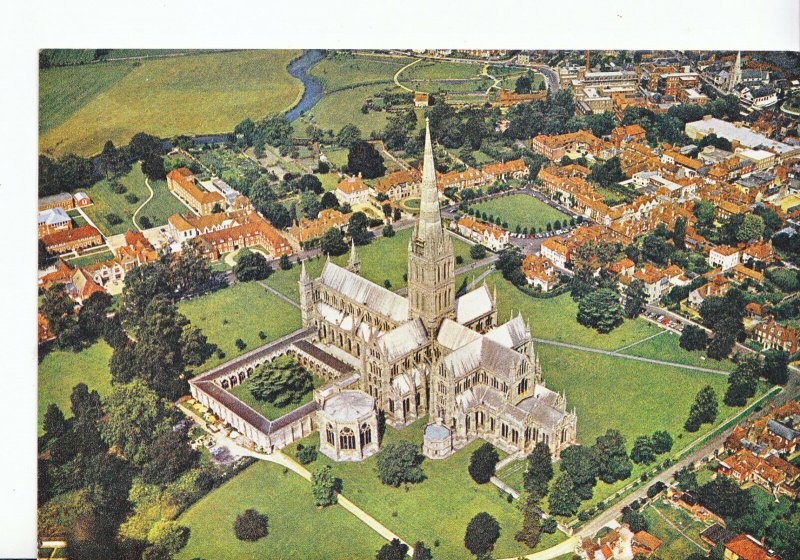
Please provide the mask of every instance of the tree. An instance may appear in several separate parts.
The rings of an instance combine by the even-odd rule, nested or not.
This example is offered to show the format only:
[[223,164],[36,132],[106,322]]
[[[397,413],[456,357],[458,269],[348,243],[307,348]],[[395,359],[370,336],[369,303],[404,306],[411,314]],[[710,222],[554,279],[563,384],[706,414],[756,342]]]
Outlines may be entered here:
[[322,196],[320,202],[320,210],[338,208],[339,204],[338,200],[333,192],[327,190]]
[[597,458],[603,459],[598,461],[597,466],[598,477],[604,482],[608,484],[628,478],[632,470],[632,464],[627,455],[625,438],[618,430],[610,429],[604,435],[597,438],[593,449]]
[[655,461],[656,456],[650,436],[643,435],[636,438],[630,455],[631,460],[635,463],[640,464],[650,464]]
[[696,491],[698,487],[697,476],[695,471],[691,465],[685,465],[675,473],[674,478],[684,492],[692,492]]
[[516,79],[515,84],[514,92],[518,94],[527,94],[531,93],[532,81],[529,75],[521,75]]
[[83,336],[88,341],[93,341],[103,335],[109,309],[113,302],[113,297],[106,292],[95,292],[85,301],[78,315],[78,325]]
[[198,328],[187,325],[184,329],[181,338],[181,350],[184,363],[191,366],[199,366],[212,356],[214,345],[208,343],[206,335]]
[[126,273],[125,280],[125,286],[122,297],[122,310],[126,323],[138,324],[148,305],[158,296],[172,297],[172,292],[169,268],[159,260],[135,267]]
[[532,492],[526,497],[523,508],[523,524],[521,530],[515,534],[515,540],[522,542],[532,549],[538,544],[541,537],[542,529],[542,520],[540,514],[540,498],[537,492]]
[[160,434],[171,428],[171,405],[150,389],[141,380],[134,380],[131,384],[116,386],[104,402],[105,419],[101,424],[101,434],[104,441],[110,446],[114,446],[127,458],[135,464],[142,465],[148,458],[148,448]]
[[234,532],[238,540],[253,542],[268,535],[269,525],[269,520],[267,515],[261,514],[254,509],[248,509],[237,515],[234,525]]
[[527,458],[527,467],[523,475],[523,483],[525,491],[530,493],[535,492],[544,497],[547,493],[549,483],[554,474],[549,446],[542,442],[538,442]]
[[578,307],[577,319],[580,324],[589,327],[594,328],[601,333],[607,333],[623,323],[623,313],[618,294],[609,288],[601,288],[587,294],[581,298]]
[[706,348],[708,341],[708,336],[705,330],[701,327],[689,324],[685,326],[679,339],[679,343],[680,347],[688,351],[703,350]]
[[492,550],[496,542],[500,536],[500,526],[496,519],[486,512],[480,512],[471,519],[467,526],[464,539],[464,545],[471,553],[477,556],[486,554]]
[[193,466],[197,460],[199,454],[190,446],[187,435],[186,430],[176,430],[172,429],[164,432],[157,436],[153,442],[146,450],[146,460],[142,468],[142,478],[145,483],[161,485],[177,480],[179,476]]
[[312,473],[312,493],[315,505],[324,507],[337,503],[336,491],[337,487],[337,481],[334,477],[330,465],[326,465],[319,468]]
[[574,485],[571,477],[568,473],[564,472],[557,478],[549,495],[549,511],[551,515],[572,516],[577,510],[581,500],[574,490]]
[[111,140],[108,140],[104,146],[100,156],[100,167],[106,178],[106,179],[115,178],[121,173],[124,163],[124,159],[122,155]]
[[643,514],[630,508],[625,508],[622,517],[622,523],[628,524],[632,532],[637,533],[640,531],[647,531],[649,527],[648,521]]
[[42,425],[45,435],[48,440],[58,439],[68,431],[69,427],[63,414],[59,407],[55,403],[50,403],[47,408],[43,418],[43,425]]
[[653,450],[656,454],[661,454],[671,451],[673,444],[673,438],[668,432],[661,430],[663,431],[655,431],[651,437],[651,442]]
[[599,183],[603,186],[606,186],[623,181],[627,178],[622,169],[619,157],[615,156],[602,163],[595,163],[592,167],[589,176],[589,180]]
[[630,319],[633,319],[637,317],[644,311],[647,300],[647,295],[642,280],[634,279],[626,289],[625,294],[624,312],[626,317]]
[[320,248],[324,254],[336,256],[342,255],[348,250],[348,246],[344,239],[342,232],[338,227],[330,227],[322,237],[320,243]]
[[800,525],[795,521],[784,519],[777,519],[767,527],[766,533],[767,539],[782,560],[800,560],[800,549],[797,545],[800,541]]
[[347,124],[342,127],[336,137],[336,141],[339,146],[349,149],[362,139],[362,134],[359,128],[353,124]]
[[718,515],[728,519],[740,518],[752,512],[754,508],[753,498],[749,491],[740,488],[738,484],[730,478],[723,476],[719,476],[699,487],[697,491],[697,498],[702,505]]
[[381,547],[376,554],[376,560],[404,560],[409,547],[398,539],[396,538]]
[[711,386],[707,385],[698,392],[695,402],[691,405],[689,416],[685,424],[685,429],[690,432],[696,432],[702,423],[713,423],[716,419],[718,407],[717,395]]
[[698,227],[707,228],[713,225],[716,209],[713,203],[703,200],[698,200],[694,202],[692,211],[697,220]]
[[469,465],[468,470],[473,480],[479,484],[484,484],[488,482],[495,473],[495,468],[500,459],[495,447],[489,443],[484,443],[472,453]]
[[788,370],[789,354],[782,350],[777,350],[764,353],[764,361],[762,367],[762,376],[771,383],[777,385],[784,385],[788,382],[789,374]]
[[750,214],[745,216],[736,233],[736,240],[740,242],[746,242],[750,240],[760,240],[763,236],[765,227],[763,217],[754,214]]
[[348,223],[348,234],[356,245],[366,245],[369,241],[368,219],[365,213],[360,211],[358,212],[354,212],[350,217]]
[[272,272],[271,266],[266,259],[261,253],[242,250],[240,251],[238,260],[233,270],[238,280],[245,282],[249,281],[266,279]]
[[321,180],[312,174],[303,174],[296,182],[296,186],[298,190],[304,193],[311,193],[319,195],[324,192]]
[[180,525],[176,521],[164,520],[155,523],[148,532],[147,539],[150,544],[164,551],[169,555],[177,553],[180,549],[184,547],[188,541],[190,531],[188,527]]
[[50,330],[56,338],[60,346],[78,348],[74,343],[74,333],[70,333],[70,329],[77,329],[77,325],[74,308],[74,304],[67,293],[65,284],[58,283],[52,285],[45,290],[40,309],[49,326]]
[[387,443],[378,455],[377,462],[377,471],[379,479],[383,484],[396,487],[403,483],[416,483],[422,481],[425,475],[420,465],[425,457],[420,453],[419,446],[407,441]]
[[317,195],[312,191],[304,191],[300,198],[299,208],[305,218],[313,220],[317,218],[321,209],[320,201]]
[[200,293],[204,290],[211,277],[211,269],[208,260],[203,256],[196,243],[184,243],[179,257],[172,264],[170,268],[170,278],[172,286],[180,296],[194,295]]
[[304,396],[313,390],[313,379],[311,373],[300,365],[295,357],[287,354],[276,358],[258,367],[255,372],[250,378],[249,390],[256,399],[274,404],[277,407],[283,407],[300,402]]
[[687,221],[684,216],[679,216],[676,220],[674,226],[672,234],[673,243],[678,250],[683,250],[685,246],[686,229]]
[[728,377],[728,387],[722,401],[729,406],[744,406],[749,398],[753,397],[757,390],[757,381],[760,374],[760,361],[756,356],[745,360],[739,364],[735,370]]
[[645,237],[642,246],[642,254],[648,259],[660,264],[666,264],[672,255],[674,248],[669,244],[668,244],[665,238],[654,233],[651,233]]
[[569,474],[574,486],[574,490],[581,500],[587,500],[592,498],[593,488],[596,484],[598,458],[592,448],[580,445],[576,445],[565,448],[561,455],[561,471]]
[[433,560],[432,551],[425,543],[421,541],[417,541],[414,545],[414,552],[412,556],[412,560]]
[[77,419],[82,419],[86,418],[94,420],[98,420],[102,417],[103,408],[99,394],[96,390],[89,391],[88,386],[84,383],[79,383],[74,386],[70,395],[71,411],[73,416]]
[[385,172],[385,166],[382,157],[375,147],[365,141],[361,140],[352,144],[349,150],[348,157],[348,172],[352,174],[359,174],[366,179],[371,179],[383,176]]
[[137,160],[143,160],[152,155],[160,156],[164,152],[163,145],[163,141],[155,136],[141,132],[134,135],[127,146],[130,157]]
[[474,260],[480,260],[486,257],[486,253],[487,253],[486,249],[483,245],[479,244],[475,244],[470,247],[470,257]]
[[53,256],[48,250],[43,240],[39,238],[38,243],[38,269],[43,270],[47,268],[53,260]]

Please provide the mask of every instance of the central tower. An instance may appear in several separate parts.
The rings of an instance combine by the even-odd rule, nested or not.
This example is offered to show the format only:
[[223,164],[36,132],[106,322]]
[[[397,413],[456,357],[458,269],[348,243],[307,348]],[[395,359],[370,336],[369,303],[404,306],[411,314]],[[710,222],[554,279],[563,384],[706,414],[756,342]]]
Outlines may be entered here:
[[435,333],[444,318],[455,318],[455,281],[453,245],[449,235],[445,232],[442,224],[429,126],[426,118],[426,129],[421,196],[420,215],[409,243],[408,270],[409,315],[411,319],[420,318],[429,333]]

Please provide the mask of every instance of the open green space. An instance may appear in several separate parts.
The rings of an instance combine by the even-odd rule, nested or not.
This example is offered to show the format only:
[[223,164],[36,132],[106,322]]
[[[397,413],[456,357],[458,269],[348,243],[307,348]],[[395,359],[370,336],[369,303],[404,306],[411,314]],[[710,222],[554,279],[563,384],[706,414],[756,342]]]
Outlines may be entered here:
[[[85,213],[106,236],[124,233],[130,229],[137,230],[133,222],[133,216],[136,211],[150,196],[141,167],[138,163],[134,163],[130,172],[120,178],[120,183],[125,186],[126,192],[121,194],[114,192],[109,182],[104,179],[95,184],[87,191],[94,204],[83,209]],[[137,218],[148,217],[153,226],[165,225],[169,217],[175,213],[188,211],[187,207],[168,191],[165,181],[150,181],[154,195],[153,199],[145,205]],[[122,220],[120,224],[112,224],[108,218],[109,214],[114,214]],[[129,194],[136,195],[136,201],[132,203],[125,198]]]
[[313,67],[309,73],[322,81],[327,92],[360,84],[380,82],[392,82],[395,73],[414,59],[407,57],[394,57],[337,52],[331,53]]
[[113,350],[102,340],[79,352],[65,351],[55,349],[48,351],[38,363],[38,430],[42,433],[42,420],[47,407],[51,403],[55,403],[67,417],[71,416],[70,405],[70,395],[74,386],[82,381],[92,390],[97,390],[102,397],[111,391],[111,377],[108,364]]
[[335,149],[331,150],[325,150],[324,153],[329,163],[335,166],[340,168],[347,165],[348,157],[349,150],[345,149]]
[[[293,332],[301,327],[300,310],[254,283],[238,283],[230,287],[186,301],[180,302],[177,309],[191,321],[193,326],[200,328],[207,337],[209,342],[217,345],[225,354],[225,358],[220,358],[215,354],[196,370],[202,371],[215,366],[243,353]],[[240,337],[247,345],[242,351],[237,348],[235,342]],[[266,338],[262,340],[259,336],[260,331],[265,332]]]
[[[268,558],[278,560],[342,560],[354,558],[371,558],[386,541],[339,505],[319,509],[314,506],[309,482],[283,467],[262,461],[253,465],[193,505],[177,521],[190,528],[191,535],[187,545],[175,557],[180,560],[203,558],[219,560],[238,560],[246,558]],[[250,507],[269,517],[269,532],[266,537],[254,542],[239,541],[234,534],[233,525],[237,515]]]
[[500,321],[507,321],[513,312],[515,316],[519,311],[530,323],[532,337],[556,341],[605,350],[614,350],[641,340],[658,332],[662,329],[643,319],[625,320],[622,325],[607,334],[600,334],[596,330],[582,326],[576,320],[578,306],[567,293],[553,298],[535,298],[527,295],[502,278],[501,274],[495,270],[486,280],[491,287],[496,286]]
[[[475,441],[445,460],[425,460],[422,465],[426,478],[423,482],[394,488],[380,484],[375,471],[377,455],[358,463],[337,463],[320,454],[317,460],[309,466],[312,471],[322,465],[330,464],[335,475],[343,480],[343,495],[411,544],[420,539],[433,548],[433,556],[438,560],[466,558],[470,553],[463,547],[463,538],[467,523],[473,516],[482,511],[490,513],[501,525],[501,535],[493,551],[494,556],[500,558],[521,555],[531,550],[512,538],[522,525],[522,515],[514,503],[509,503],[492,484],[478,485],[469,476],[467,469],[471,453],[481,445],[482,441]],[[404,440],[421,444],[425,418],[399,431],[387,426],[382,445],[395,441]],[[554,545],[564,536],[560,533],[545,536],[538,548],[543,549]],[[318,446],[319,434],[315,433],[301,441],[303,445]],[[293,456],[296,452],[296,444],[283,450]],[[440,546],[433,546],[438,539]]]
[[562,225],[569,221],[570,217],[531,196],[523,194],[512,194],[476,204],[471,206],[476,210],[482,213],[500,218],[501,222],[507,222],[511,231],[515,230],[517,226],[521,228],[532,228],[544,230],[548,223],[553,224],[557,219]]
[[114,254],[110,251],[104,250],[102,251],[96,251],[80,257],[68,260],[69,264],[74,267],[78,267],[89,266],[101,262],[103,262],[114,259]]
[[332,172],[323,174],[321,173],[315,173],[314,176],[318,178],[322,184],[322,188],[326,191],[334,191],[341,179],[338,175]]
[[72,218],[73,227],[80,227],[89,224],[86,220],[80,213],[77,209],[67,211],[68,215]]
[[445,61],[424,60],[404,70],[398,78],[401,83],[413,80],[431,80],[454,79],[463,79],[476,78],[480,75],[482,68],[482,64],[478,63],[468,63]]
[[699,534],[708,527],[704,524],[694,519],[684,511],[657,502],[644,510],[643,514],[649,523],[648,532],[663,541],[663,545],[659,548],[656,554],[662,558],[686,558],[693,553],[706,553],[707,547],[702,549],[699,545],[707,546],[700,539]]
[[[270,113],[284,111],[295,103],[302,91],[302,83],[288,74],[285,66],[301,52],[297,50],[244,51],[198,54],[169,58],[154,58],[132,62],[104,63],[55,69],[49,77],[45,71],[40,90],[41,108],[47,129],[40,137],[40,152],[55,155],[73,152],[82,155],[91,155],[99,152],[109,138],[117,145],[125,145],[135,133],[143,131],[160,137],[171,137],[178,134],[218,133],[229,131],[245,117],[260,118]],[[89,95],[75,102],[57,90],[64,88],[79,91],[96,81],[100,82]],[[107,69],[108,65],[119,66],[123,69]]]
[[[357,252],[361,262],[361,275],[371,281],[383,286],[386,279],[390,281],[392,291],[407,286],[403,276],[407,271],[408,244],[413,227],[398,231],[394,237],[378,237],[368,245],[357,247]],[[294,301],[299,302],[299,288],[300,266],[295,265],[291,270],[277,270],[264,282]],[[467,264],[473,261],[469,254],[470,245],[460,239],[452,237],[455,255],[463,257],[463,263]],[[307,261],[306,265],[308,274],[312,279],[318,277],[325,262],[325,256]],[[333,262],[342,266],[346,265],[349,255],[349,251],[343,255],[332,258]]]
[[704,351],[687,351],[680,347],[679,342],[680,336],[672,331],[664,331],[664,333],[648,340],[643,341],[621,352],[623,354],[643,357],[694,366],[729,371],[733,371],[737,365],[729,360],[716,360],[707,358]]
[[[267,401],[260,400],[254,397],[250,391],[250,377],[229,391],[240,400],[261,414],[268,419],[274,420],[311,401],[313,397],[313,390],[306,393],[299,402],[281,407]],[[325,384],[325,380],[313,374],[313,388],[318,388]]]
[[368,137],[371,133],[383,130],[388,122],[389,113],[384,110],[370,110],[366,113],[362,113],[362,108],[368,99],[388,92],[399,93],[403,91],[390,83],[359,86],[325,95],[318,103],[294,123],[295,134],[304,134],[308,125],[312,124],[323,130],[331,130],[336,134],[345,125],[352,124],[358,127],[364,137]]

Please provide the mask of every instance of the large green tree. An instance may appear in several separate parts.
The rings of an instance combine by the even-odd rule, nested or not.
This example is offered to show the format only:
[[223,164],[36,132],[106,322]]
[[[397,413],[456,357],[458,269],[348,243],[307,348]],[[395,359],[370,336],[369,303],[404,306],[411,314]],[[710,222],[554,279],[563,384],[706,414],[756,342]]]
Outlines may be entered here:
[[330,465],[326,465],[319,468],[312,473],[312,493],[315,505],[320,506],[327,506],[335,504],[337,501],[336,493],[338,484],[336,479],[333,474],[332,469]]
[[625,437],[617,430],[609,429],[604,435],[597,437],[593,449],[597,457],[600,458],[597,464],[598,475],[600,479],[609,484],[629,477],[632,470],[632,464],[627,455]]
[[348,153],[348,173],[355,175],[359,174],[366,179],[372,179],[383,176],[386,170],[382,155],[369,143],[362,140],[352,144]]
[[593,492],[593,488],[596,484],[597,471],[599,459],[592,448],[580,445],[577,445],[568,447],[562,451],[561,456],[560,468],[561,472],[569,474],[574,486],[575,491],[581,500],[586,500],[591,499]]
[[569,516],[573,515],[577,510],[581,500],[575,491],[573,481],[571,477],[568,473],[564,472],[557,478],[549,495],[548,501],[550,514],[554,515]]
[[313,379],[311,373],[300,365],[295,357],[288,355],[284,355],[260,366],[250,378],[249,385],[250,392],[256,399],[269,402],[279,407],[283,407],[300,402],[313,388]]
[[378,477],[383,484],[396,487],[403,483],[416,483],[422,481],[425,477],[421,464],[424,458],[420,451],[419,446],[407,441],[400,441],[386,444],[378,455],[376,464]]
[[718,408],[717,394],[709,384],[699,391],[694,402],[691,406],[689,416],[684,426],[687,431],[692,432],[696,432],[703,423],[713,423],[716,419]]
[[608,288],[601,288],[587,294],[579,300],[577,319],[580,324],[596,329],[599,333],[608,333],[622,323],[623,319],[623,312],[619,300],[619,295],[614,291]]
[[627,318],[632,319],[636,318],[644,311],[647,300],[647,294],[643,282],[635,278],[626,289],[625,292],[624,313]]
[[495,468],[500,459],[496,449],[493,445],[487,442],[483,444],[471,454],[468,470],[473,480],[479,484],[484,484],[488,482],[495,473]]
[[464,539],[464,545],[473,555],[480,556],[489,553],[493,548],[500,535],[500,526],[496,519],[486,512],[480,512],[471,519],[467,526]]
[[551,453],[548,445],[542,442],[538,442],[527,458],[527,466],[523,476],[523,483],[525,491],[529,493],[535,492],[542,496],[546,495],[550,481],[553,477],[554,473]]
[[237,262],[234,268],[234,272],[238,280],[243,282],[266,279],[272,272],[271,266],[266,259],[261,253],[247,250],[243,250],[239,253]]

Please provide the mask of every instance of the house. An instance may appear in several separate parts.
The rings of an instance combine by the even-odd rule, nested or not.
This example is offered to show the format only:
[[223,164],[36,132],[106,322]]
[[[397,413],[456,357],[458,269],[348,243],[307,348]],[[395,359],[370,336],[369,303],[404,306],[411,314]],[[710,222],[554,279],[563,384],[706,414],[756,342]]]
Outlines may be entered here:
[[631,541],[632,550],[634,555],[641,554],[648,558],[653,554],[662,546],[663,542],[659,539],[646,531],[642,530],[634,534]]
[[712,248],[710,252],[707,260],[710,266],[715,267],[719,267],[724,272],[733,268],[740,263],[740,253],[737,248],[726,245],[722,245],[717,247]]
[[86,192],[78,192],[73,196],[75,207],[84,207],[89,206],[93,204],[93,202]]
[[337,186],[335,193],[337,200],[342,204],[348,204],[351,206],[368,203],[369,200],[370,188],[362,181],[360,173],[359,176],[349,176],[342,180]]
[[603,148],[604,142],[588,131],[582,130],[576,132],[552,136],[540,134],[529,141],[529,148],[533,151],[548,158],[549,160],[557,161],[564,157],[568,152],[574,152],[582,155],[595,154]]
[[391,173],[377,180],[374,185],[373,190],[376,195],[383,194],[391,200],[401,200],[413,196],[420,196],[421,174],[415,169],[412,168],[408,170],[402,170]]
[[541,256],[546,258],[560,268],[565,268],[570,259],[571,251],[562,241],[561,237],[552,237],[547,239],[541,244],[540,251]]
[[299,245],[321,237],[332,227],[337,227],[343,230],[346,229],[350,217],[353,213],[343,213],[335,208],[320,210],[318,218],[313,220],[301,219],[299,223],[295,222],[287,231],[289,238]]
[[292,255],[293,249],[288,240],[267,220],[254,212],[249,215],[231,222],[230,227],[215,230],[198,236],[198,247],[205,257],[213,261],[217,260],[222,254],[245,248],[259,246],[266,250],[271,258],[278,258],[284,255]]
[[720,524],[715,523],[700,533],[701,540],[713,548],[714,547],[721,543],[726,543],[733,539],[736,536]]
[[99,245],[103,243],[103,238],[100,232],[93,226],[87,225],[76,228],[59,231],[43,236],[42,240],[49,251],[59,254],[82,249]]
[[521,267],[524,274],[529,285],[540,288],[544,292],[549,292],[558,281],[558,275],[552,262],[546,257],[529,254],[526,254]]
[[678,492],[672,495],[672,501],[673,505],[683,509],[697,519],[705,522],[709,521],[724,524],[723,520],[713,512],[705,508],[698,500],[695,494],[691,492]]
[[[661,270],[648,263],[633,274],[632,279],[641,281],[647,296],[648,303],[652,303],[660,299],[671,287],[668,276]],[[628,279],[630,277],[622,277],[621,281]],[[630,280],[622,283],[630,284]]]
[[509,232],[492,224],[485,224],[477,221],[471,217],[466,215],[459,219],[457,226],[459,233],[465,237],[483,245],[493,251],[498,251],[503,249],[509,242]]
[[633,276],[635,269],[635,264],[632,260],[627,257],[625,257],[614,263],[609,266],[609,270],[611,273],[629,277]]
[[74,300],[81,305],[87,301],[94,293],[105,292],[104,288],[96,282],[91,274],[79,267],[75,269],[72,278],[71,283],[74,290],[70,290]]
[[518,159],[506,162],[495,163],[484,165],[482,169],[483,173],[489,176],[490,180],[497,180],[504,181],[510,178],[517,179],[521,179],[528,174],[528,169],[523,159]]
[[749,261],[753,262],[768,263],[772,262],[774,255],[773,249],[771,241],[764,242],[758,241],[754,241],[749,243],[742,252],[742,259],[745,263]]
[[709,282],[689,293],[688,302],[689,306],[695,309],[699,310],[703,302],[710,297],[722,297],[727,293],[729,286],[728,280],[721,276],[714,276]]
[[733,279],[742,283],[749,280],[759,285],[763,282],[764,274],[742,264],[737,264],[733,269]]
[[755,302],[749,302],[745,307],[745,313],[748,318],[754,319],[760,321],[764,315],[764,309],[762,305]]
[[416,92],[414,95],[414,103],[415,107],[428,107],[430,103],[430,96],[428,93],[420,92]]
[[442,191],[449,188],[453,188],[459,190],[466,188],[478,188],[489,182],[489,176],[479,170],[469,167],[463,171],[456,171],[454,170],[444,174],[437,174],[437,187]]
[[639,124],[634,124],[632,125],[622,126],[614,128],[611,134],[611,141],[615,147],[619,148],[624,144],[636,142],[641,142],[646,140],[646,132]]
[[227,205],[225,197],[217,191],[211,192],[201,189],[197,186],[194,174],[188,168],[175,168],[167,174],[167,185],[170,191],[196,212],[201,215],[208,215],[220,210],[224,210]]
[[125,244],[119,247],[115,251],[115,257],[125,272],[129,271],[133,268],[154,261],[158,259],[158,253],[150,242],[146,238],[142,232],[138,231],[129,230],[124,234]]
[[74,201],[72,196],[68,193],[60,193],[44,197],[38,199],[38,208],[40,212],[51,208],[59,207],[65,210],[70,210],[74,208]]
[[763,347],[767,349],[781,349],[791,354],[797,352],[798,348],[798,336],[800,333],[800,329],[778,323],[771,316],[756,326],[750,336],[759,343]]
[[39,238],[52,233],[72,228],[72,219],[61,206],[57,206],[43,210],[38,213],[38,234]]
[[[719,462],[718,472],[733,479],[740,484],[753,483],[759,486],[769,493],[786,495],[792,499],[796,499],[800,490],[800,468],[793,465],[772,452],[765,458],[757,456],[751,449],[743,448]],[[794,436],[795,441],[800,433],[785,427],[788,437]]]
[[728,542],[724,544],[724,560],[779,560],[777,555],[772,551],[767,549],[762,543],[751,536],[746,534],[739,534]]
[[49,325],[45,317],[44,317],[40,311],[37,315],[38,340],[38,344],[44,343],[54,339],[55,337],[50,330]]

